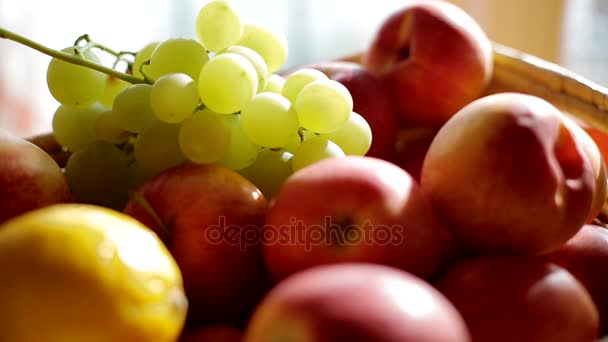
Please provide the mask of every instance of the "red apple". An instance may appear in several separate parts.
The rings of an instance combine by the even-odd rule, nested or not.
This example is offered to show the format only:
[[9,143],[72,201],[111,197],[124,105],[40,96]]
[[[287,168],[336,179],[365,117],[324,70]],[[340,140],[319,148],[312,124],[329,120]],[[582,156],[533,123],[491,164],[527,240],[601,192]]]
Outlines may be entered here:
[[331,79],[342,83],[349,91],[353,99],[353,110],[364,118],[370,126],[373,135],[371,147],[366,155],[372,157],[388,160],[393,152],[399,123],[396,105],[387,88],[381,80],[358,63],[342,61],[326,61],[310,64],[306,64],[287,71],[282,75],[286,77],[297,70],[307,68],[315,69],[324,73]]
[[425,157],[421,177],[421,187],[430,198],[439,220],[470,250],[480,253],[513,253],[535,255],[547,253],[556,249],[574,235],[585,222],[589,214],[595,187],[593,168],[585,153],[581,143],[570,129],[565,117],[553,106],[540,98],[522,94],[504,93],[485,97],[469,104],[447,122],[437,133]]
[[577,278],[583,284],[590,294],[599,312],[601,331],[602,335],[608,334],[608,293],[606,290],[606,284],[608,281],[608,260],[608,230],[602,227],[593,225],[585,225],[579,232],[564,245],[554,252],[546,256],[549,260],[565,268]]
[[403,269],[423,278],[432,276],[443,260],[443,246],[446,241],[443,229],[433,215],[429,201],[409,174],[392,163],[371,157],[349,156],[322,160],[296,172],[282,186],[267,213],[264,229],[264,254],[268,268],[275,280],[280,280],[298,271],[317,265],[341,262],[370,262],[384,264]]
[[597,311],[587,291],[568,271],[551,263],[535,258],[519,256],[489,256],[465,261],[452,267],[437,283],[437,288],[452,302],[462,315],[470,331],[474,341],[513,342],[549,341],[553,342],[568,341],[593,342],[598,336],[598,316]]
[[53,204],[70,202],[72,198],[71,193],[65,178],[59,166],[47,153],[37,146],[4,130],[0,130],[0,223],[26,212]]
[[165,171],[147,181],[134,192],[124,212],[138,219],[155,231],[165,243],[174,257],[183,274],[185,291],[189,302],[188,320],[190,325],[242,323],[268,288],[269,283],[264,263],[259,233],[268,203],[256,187],[236,172],[223,167],[210,165],[183,164]]
[[367,68],[385,81],[397,102],[400,113],[405,122],[426,126],[429,125],[439,127],[460,109],[470,102],[482,95],[491,78],[493,68],[492,45],[480,26],[464,11],[451,3],[436,0],[430,1],[417,0],[409,3],[386,19],[379,29],[364,58],[364,64]]
[[187,333],[180,338],[179,342],[241,342],[243,333],[239,329],[235,327],[222,325],[217,325],[215,326],[211,326]]
[[291,341],[308,342],[363,341],[378,342],[387,341],[414,342],[431,342],[470,341],[468,331],[460,315],[444,297],[428,283],[403,271],[381,265],[353,263],[321,266],[297,273],[280,283],[269,293],[256,310],[245,332],[244,342]]

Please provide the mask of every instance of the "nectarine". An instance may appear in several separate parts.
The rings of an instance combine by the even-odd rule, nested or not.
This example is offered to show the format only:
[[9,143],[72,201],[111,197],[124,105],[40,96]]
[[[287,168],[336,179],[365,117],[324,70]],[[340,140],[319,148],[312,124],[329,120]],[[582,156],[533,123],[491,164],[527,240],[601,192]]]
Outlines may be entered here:
[[410,342],[464,342],[470,340],[468,331],[461,317],[451,304],[436,290],[429,284],[406,272],[380,265],[355,263],[315,267],[298,273],[279,283],[265,298],[255,312],[245,331],[244,342],[292,341],[307,342],[335,342],[339,341],[360,342],[387,342],[391,341]]
[[473,341],[512,342],[550,341],[555,342],[593,342],[598,336],[598,313],[588,293],[578,280],[566,270],[551,263],[536,258],[515,256],[489,256],[465,261],[452,267],[437,283],[438,288],[460,312],[470,330]]
[[581,143],[565,120],[569,120],[553,106],[540,98],[522,94],[504,93],[484,97],[469,104],[448,121],[439,131],[430,146],[425,158],[421,175],[421,187],[430,197],[436,214],[442,223],[471,251],[486,253],[543,254],[556,249],[574,235],[587,220],[594,194],[595,182],[593,167]]
[[37,146],[4,130],[0,130],[0,223],[26,212],[53,204],[71,202],[72,196],[66,180],[60,168],[50,155]]
[[434,0],[430,1],[419,0],[410,2],[385,20],[378,31],[364,58],[364,64],[367,68],[385,81],[397,102],[401,116],[406,122],[418,125],[429,125],[439,127],[461,108],[481,95],[490,81],[493,69],[492,46],[487,36],[475,20],[460,8],[446,1]]
[[260,231],[266,211],[267,203],[264,197],[256,187],[236,172],[224,167],[211,165],[183,164],[164,171],[147,181],[134,192],[124,212],[140,220],[158,234],[169,248],[183,274],[184,285],[189,302],[188,322],[190,326],[208,324],[241,324],[270,286],[263,259]]

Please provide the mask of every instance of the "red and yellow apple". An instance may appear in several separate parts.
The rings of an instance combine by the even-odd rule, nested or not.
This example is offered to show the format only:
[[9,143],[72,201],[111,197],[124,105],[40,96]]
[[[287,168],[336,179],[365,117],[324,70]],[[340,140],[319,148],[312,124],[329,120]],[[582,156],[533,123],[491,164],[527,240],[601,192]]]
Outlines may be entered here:
[[385,81],[396,101],[401,115],[405,122],[418,125],[439,127],[460,109],[470,102],[482,95],[491,78],[493,67],[492,46],[487,36],[475,20],[460,8],[446,1],[434,0],[429,1],[419,0],[409,3],[386,19],[381,25],[364,57],[364,66]]
[[51,156],[39,147],[6,131],[0,130],[0,223],[26,212],[53,204],[71,202],[72,198],[70,190],[61,169]]
[[470,331],[473,341],[513,342],[511,341],[594,342],[598,338],[598,313],[588,293],[578,280],[566,270],[539,258],[516,256],[489,256],[465,261],[451,267],[435,286],[446,296],[462,315]]
[[587,220],[595,190],[595,180],[592,163],[588,159],[581,142],[571,130],[566,118],[554,106],[539,98],[523,94],[503,93],[484,97],[469,104],[449,120],[438,132],[430,146],[425,158],[421,175],[421,188],[430,197],[436,216],[469,250],[482,253],[513,253],[535,255],[546,253],[556,249],[574,235]]
[[264,264],[260,233],[267,207],[267,202],[258,189],[238,173],[223,167],[210,165],[183,164],[165,171],[147,181],[133,193],[124,212],[140,220],[158,234],[170,250],[183,274],[185,291],[189,302],[188,322],[190,326],[213,324],[237,324],[242,323],[269,287],[270,283]]
[[322,160],[298,171],[288,178],[273,201],[267,213],[264,228],[264,254],[267,266],[274,279],[279,281],[296,272],[318,265],[342,262],[370,262],[389,265],[408,271],[420,277],[427,278],[433,275],[443,260],[444,246],[447,242],[444,228],[439,224],[432,212],[430,203],[414,180],[408,173],[392,163],[372,157],[349,156]]
[[599,312],[601,335],[608,334],[608,293],[606,290],[606,284],[608,280],[608,241],[608,229],[599,226],[591,225],[585,225],[579,232],[564,245],[554,252],[547,255],[547,259],[565,268],[577,278],[585,287],[591,296]]
[[366,342],[391,341],[410,342],[461,342],[470,341],[469,334],[463,320],[457,311],[439,292],[426,282],[408,273],[390,267],[374,264],[353,263],[320,266],[297,273],[286,279],[273,288],[255,311],[245,331],[244,342],[290,341],[309,342],[332,342],[339,341]]

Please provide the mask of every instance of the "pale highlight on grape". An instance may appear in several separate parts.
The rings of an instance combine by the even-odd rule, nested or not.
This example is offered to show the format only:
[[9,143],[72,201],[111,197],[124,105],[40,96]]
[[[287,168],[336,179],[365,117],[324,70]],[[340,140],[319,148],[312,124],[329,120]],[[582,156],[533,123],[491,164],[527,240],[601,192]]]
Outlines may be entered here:
[[283,34],[273,31],[268,28],[257,24],[249,23],[244,25],[242,37],[236,45],[239,45],[248,47],[259,53],[265,61],[267,65],[269,73],[274,73],[280,69],[285,63],[288,57],[287,40]]
[[294,104],[297,96],[304,87],[309,84],[315,81],[320,80],[328,80],[327,75],[320,71],[315,69],[306,68],[296,71],[290,75],[285,79],[284,84],[282,88],[282,94],[287,98]]
[[291,108],[291,103],[283,96],[273,93],[260,93],[255,96],[243,109],[241,113],[241,124],[245,133],[250,140],[263,147],[272,148],[279,148],[287,145],[291,140],[294,134],[296,134],[299,126],[296,113]]
[[177,124],[171,124],[160,121],[156,121],[148,127],[138,136],[134,146],[134,156],[139,166],[156,173],[177,165],[183,163],[186,159],[182,153],[178,141],[180,126]]
[[208,109],[195,112],[190,118],[181,123],[178,140],[180,148],[185,157],[193,162],[201,164],[210,164],[219,161],[224,155],[228,147],[230,140],[230,129],[227,123],[221,114],[215,113]]
[[268,80],[269,75],[267,66],[264,60],[258,53],[251,49],[243,46],[231,46],[224,50],[219,53],[225,53],[230,52],[239,54],[248,59],[252,64],[256,70],[258,77],[258,92],[266,87]]
[[268,81],[265,88],[264,88],[262,92],[270,92],[280,94],[282,94],[282,90],[285,82],[285,78],[277,74],[271,74],[268,79]]
[[177,123],[181,122],[192,115],[198,106],[199,100],[198,89],[196,84],[192,78],[185,74],[181,73],[174,73],[162,76],[154,83],[150,94],[151,108],[153,112],[159,120],[169,123]]
[[313,137],[302,142],[300,146],[294,155],[292,162],[292,168],[294,172],[314,163],[327,158],[338,157],[342,157],[346,156],[339,146],[330,140],[320,137]]
[[249,60],[239,54],[233,53],[223,53],[212,58],[203,68],[200,74],[198,85],[199,95],[204,105],[214,112],[221,114],[232,114],[240,111],[246,103],[248,103],[257,92],[258,77],[255,68]]
[[209,59],[207,52],[203,46],[195,40],[184,38],[169,38],[159,44],[153,52],[150,58],[150,64],[142,69],[152,80],[158,80],[161,76],[172,73],[184,73],[191,77],[193,80],[197,80],[203,66]]
[[371,128],[365,119],[359,114],[355,112],[352,112],[348,120],[336,130],[329,133],[319,135],[334,142],[343,150],[346,155],[355,155],[364,156],[370,149],[372,141],[372,132]]
[[353,109],[353,100],[351,95],[347,88],[339,82],[332,80],[319,80],[308,84],[300,91],[294,104],[301,126],[308,130],[318,133],[327,133],[337,129],[345,122],[347,121]]
[[70,151],[74,152],[95,141],[96,137],[95,125],[97,120],[107,108],[96,102],[88,107],[75,107],[64,105],[59,106],[54,115],[52,122],[53,134],[58,143]]
[[253,143],[245,134],[242,128],[239,115],[224,115],[223,118],[227,123],[230,131],[230,140],[226,151],[223,158],[217,163],[233,170],[239,170],[247,167],[255,161],[260,150],[260,146]]
[[[76,106],[86,106],[100,100],[104,92],[106,76],[102,73],[92,69],[77,65],[53,58],[49,64],[47,71],[47,86],[52,96],[61,104]],[[61,50],[64,52],[76,55],[83,59],[98,63],[100,62],[98,58],[91,49],[83,53],[76,53],[74,46]]]
[[196,34],[200,42],[208,51],[217,52],[230,46],[235,44],[241,37],[243,30],[243,25],[240,17],[236,10],[232,7],[228,1],[222,0],[215,0],[208,3],[201,8],[197,16],[195,24]]
[[140,133],[150,124],[156,120],[156,118],[151,108],[150,97],[152,86],[148,84],[135,84],[126,88],[117,95],[113,105],[111,118],[115,125],[127,131],[135,133]]

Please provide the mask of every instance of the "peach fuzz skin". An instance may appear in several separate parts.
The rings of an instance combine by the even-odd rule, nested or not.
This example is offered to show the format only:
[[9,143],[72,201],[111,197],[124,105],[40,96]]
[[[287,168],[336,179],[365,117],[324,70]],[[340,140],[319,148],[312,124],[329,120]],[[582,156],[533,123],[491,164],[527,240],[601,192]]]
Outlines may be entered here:
[[455,265],[436,283],[436,287],[443,293],[460,312],[469,328],[473,341],[510,342],[514,341],[595,342],[598,336],[598,314],[590,296],[580,282],[564,268],[538,258],[517,256],[488,256],[467,260]]
[[608,229],[600,226],[586,224],[579,232],[556,251],[547,255],[547,260],[557,264],[566,269],[578,279],[585,287],[591,296],[599,312],[600,326],[600,336],[608,335],[608,293],[606,290],[606,282],[608,279],[608,269],[606,266],[608,263]]
[[292,341],[305,342],[335,342],[339,341],[360,342],[387,342],[391,341],[412,342],[470,342],[469,334],[461,316],[443,296],[429,284],[410,274],[390,267],[374,264],[350,263],[315,267],[295,274],[272,289],[254,313],[245,332],[244,342]]
[[29,211],[53,204],[72,202],[72,196],[66,180],[59,166],[47,153],[37,146],[5,131],[0,130],[0,223]]
[[535,255],[547,253],[558,248],[580,229],[589,215],[595,188],[593,169],[580,143],[564,122],[565,118],[550,104],[538,98],[522,94],[504,93],[482,98],[465,107],[440,129],[428,150],[422,169],[421,186],[430,197],[436,214],[444,225],[471,251],[485,253],[514,253]]
[[[374,262],[399,268],[426,279],[433,276],[446,258],[451,245],[450,237],[432,213],[430,203],[410,174],[391,163],[373,157],[346,156],[348,157],[325,159],[298,171],[287,180],[269,208],[264,228],[276,230],[275,234],[264,234],[264,236],[295,236],[290,243],[271,241],[264,242],[264,254],[267,266],[276,282],[296,272],[318,265],[340,262]],[[355,236],[354,241],[347,240],[347,236]]]
[[[238,173],[223,167],[210,165],[184,164],[167,170],[145,182],[132,196],[125,209],[125,213],[141,221],[158,234],[167,246],[182,272],[186,294],[189,303],[188,328],[212,324],[240,324],[245,320],[271,284],[265,268],[259,234],[267,207],[267,201],[256,187]],[[256,236],[246,236],[251,239],[252,245],[243,245],[245,231]]]
[[482,95],[491,78],[493,68],[492,49],[491,43],[479,25],[465,12],[456,6],[444,1],[435,0],[413,2],[386,19],[377,33],[364,58],[364,66],[382,78],[392,92],[403,120],[408,124],[439,127],[460,109],[470,102]]

